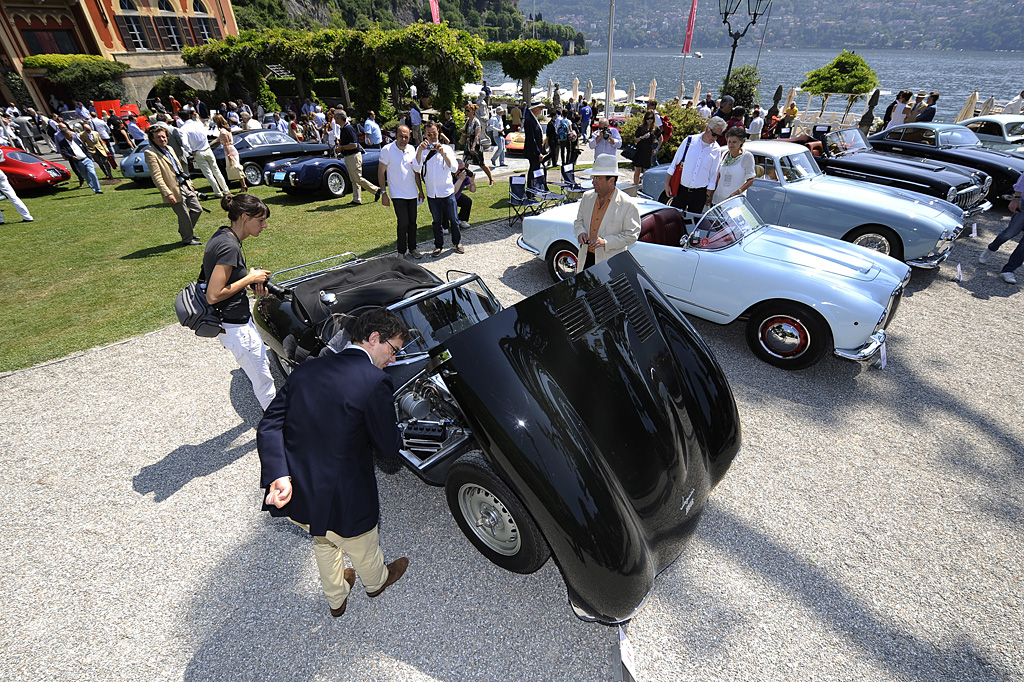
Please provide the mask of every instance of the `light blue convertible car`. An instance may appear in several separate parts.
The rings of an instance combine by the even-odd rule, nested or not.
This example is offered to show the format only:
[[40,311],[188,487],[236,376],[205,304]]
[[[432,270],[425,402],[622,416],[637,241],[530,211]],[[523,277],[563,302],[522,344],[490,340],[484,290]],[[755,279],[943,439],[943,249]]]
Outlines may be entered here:
[[[750,141],[743,146],[754,155],[757,176],[746,195],[751,206],[766,223],[794,228],[843,240],[876,250],[916,267],[935,268],[948,258],[951,245],[963,229],[964,213],[959,207],[945,200],[906,190],[824,175],[810,151],[801,145],[777,141]],[[643,176],[642,191],[647,195],[665,202],[664,186],[668,165],[649,169]]]

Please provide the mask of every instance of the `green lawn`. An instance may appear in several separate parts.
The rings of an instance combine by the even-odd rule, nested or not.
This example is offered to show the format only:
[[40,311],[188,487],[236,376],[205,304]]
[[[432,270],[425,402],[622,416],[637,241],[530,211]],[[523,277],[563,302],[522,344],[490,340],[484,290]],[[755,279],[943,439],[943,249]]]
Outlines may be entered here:
[[[157,329],[176,321],[173,310],[174,295],[199,272],[204,247],[180,247],[175,214],[154,188],[125,181],[104,187],[104,195],[94,195],[87,187],[23,196],[36,222],[24,223],[8,202],[0,205],[8,222],[0,227],[0,267],[7,282],[0,303],[0,318],[8,329],[8,340],[0,349],[0,372],[13,370]],[[394,211],[372,202],[372,195],[364,194],[364,206],[349,206],[350,197],[326,201],[318,195],[292,196],[261,186],[253,190],[272,210],[268,229],[259,237],[246,240],[244,247],[247,264],[274,270],[349,251],[365,257],[394,250],[396,234]],[[487,222],[507,216],[507,181],[497,181],[494,187],[478,184],[471,224]],[[226,224],[226,216],[214,198],[202,203],[213,212],[201,216],[196,233],[204,242],[218,226]],[[427,247],[432,240],[429,211],[425,205],[419,210],[420,242]],[[199,191],[209,189],[205,179],[196,180]]]

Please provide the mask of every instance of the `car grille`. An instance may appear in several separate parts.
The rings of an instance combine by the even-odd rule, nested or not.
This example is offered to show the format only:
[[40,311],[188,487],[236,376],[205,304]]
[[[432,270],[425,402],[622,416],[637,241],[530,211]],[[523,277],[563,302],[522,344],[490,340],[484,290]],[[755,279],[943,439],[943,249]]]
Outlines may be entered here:
[[577,298],[558,309],[557,313],[571,338],[575,341],[594,329],[607,323],[621,313],[625,313],[626,317],[641,341],[646,341],[655,331],[654,323],[641,305],[634,289],[625,276],[620,275],[608,283],[590,290],[581,298]]
[[965,183],[957,188],[957,194],[955,204],[962,209],[965,210],[972,208],[983,200],[983,187],[973,183],[969,184]]

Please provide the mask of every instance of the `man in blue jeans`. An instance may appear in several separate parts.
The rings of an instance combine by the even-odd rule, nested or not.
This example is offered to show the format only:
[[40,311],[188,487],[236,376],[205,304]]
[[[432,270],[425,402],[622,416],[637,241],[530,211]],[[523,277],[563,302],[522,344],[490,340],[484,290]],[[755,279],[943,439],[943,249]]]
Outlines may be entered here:
[[89,157],[85,145],[77,133],[72,132],[65,124],[61,123],[58,126],[58,133],[55,139],[59,153],[70,163],[74,164],[79,174],[96,194],[103,194],[100,185],[93,160]]
[[424,139],[418,146],[413,168],[420,175],[433,220],[434,246],[431,256],[436,257],[441,255],[444,242],[443,228],[449,229],[455,251],[460,254],[466,253],[461,243],[461,234],[457,217],[457,210],[453,178],[453,173],[457,167],[457,159],[452,147],[440,143],[437,124],[433,120],[423,124]]
[[[1010,202],[1008,207],[1012,215],[1008,225],[979,256],[979,263],[984,264],[988,263],[991,255],[997,251],[1001,245],[1010,239],[1024,232],[1024,214],[1021,210],[1020,204],[1021,194],[1024,189],[1024,172],[1013,185],[1014,197]],[[1022,237],[1001,271],[1000,276],[1006,283],[1017,284],[1014,271],[1024,263],[1024,237]]]

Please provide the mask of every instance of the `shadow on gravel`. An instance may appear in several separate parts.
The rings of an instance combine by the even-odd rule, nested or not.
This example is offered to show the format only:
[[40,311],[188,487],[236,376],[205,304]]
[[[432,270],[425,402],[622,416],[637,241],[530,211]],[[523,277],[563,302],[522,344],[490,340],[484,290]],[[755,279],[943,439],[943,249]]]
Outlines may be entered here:
[[[781,593],[789,595],[832,627],[837,634],[868,654],[879,667],[890,670],[894,679],[927,681],[950,680],[996,681],[1003,679],[991,662],[987,660],[969,640],[945,641],[942,649],[899,628],[897,623],[880,619],[877,606],[868,606],[847,594],[842,584],[838,584],[801,556],[785,548],[743,519],[715,505],[713,501],[707,506],[715,512],[703,521],[702,532],[705,540],[778,588]],[[706,632],[735,632],[737,628],[732,607],[725,603],[711,611],[723,614],[727,622],[703,621],[690,627],[699,626],[700,632],[686,637],[689,642],[708,642],[706,652],[691,650],[686,654],[693,658],[707,657],[712,660],[719,655],[717,638],[707,638]],[[685,619],[678,624],[682,631],[687,627]]]
[[255,437],[251,438],[242,445],[231,446],[238,438],[251,431],[251,427],[246,423],[242,423],[218,436],[198,444],[180,446],[168,454],[160,461],[142,468],[139,473],[133,477],[133,489],[141,495],[154,494],[154,502],[162,502],[180,490],[192,480],[210,475],[231,464],[256,449]]

